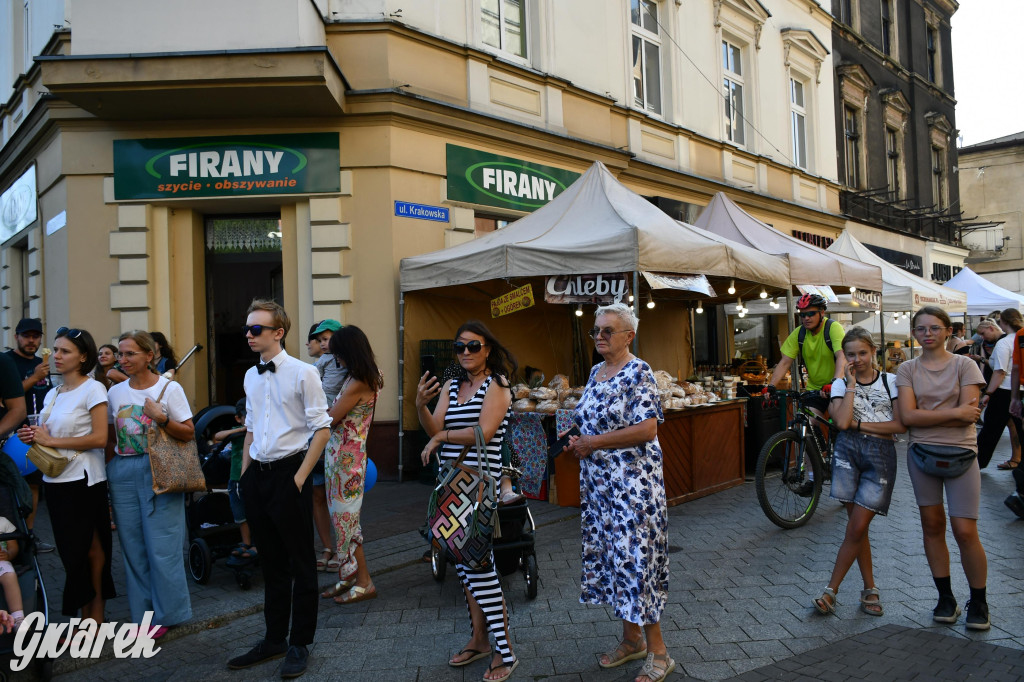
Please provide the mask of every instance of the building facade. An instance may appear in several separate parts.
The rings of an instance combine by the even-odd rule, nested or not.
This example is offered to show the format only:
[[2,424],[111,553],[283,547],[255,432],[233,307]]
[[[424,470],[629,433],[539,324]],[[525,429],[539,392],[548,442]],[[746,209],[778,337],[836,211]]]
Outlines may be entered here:
[[700,1],[472,0],[401,3],[394,0],[185,0],[163,5],[122,0],[5,1],[12,48],[2,65],[0,191],[13,190],[35,210],[11,219],[0,248],[3,332],[9,345],[17,319],[26,314],[44,318],[47,335],[63,323],[86,327],[103,340],[131,327],[162,330],[178,349],[205,346],[180,379],[195,407],[230,402],[241,393],[241,375],[253,361],[239,329],[252,296],[273,296],[284,303],[295,323],[286,347],[304,358],[304,330],[328,316],[366,330],[386,376],[375,419],[376,459],[383,475],[395,469],[398,426],[398,263],[402,258],[465,242],[530,212],[559,191],[510,171],[472,179],[467,168],[488,161],[570,179],[600,160],[625,184],[685,220],[723,189],[756,216],[778,229],[821,241],[836,237],[844,225],[834,147],[832,16],[816,3],[804,1],[710,0]]
[[834,21],[832,36],[836,74],[835,105],[836,145],[842,212],[851,218],[847,228],[881,257],[920,276],[943,283],[962,267],[967,251],[961,248],[959,226],[962,216],[956,172],[957,160],[950,19],[959,6],[955,0],[831,0]]
[[968,261],[972,268],[1000,286],[1019,293],[1024,292],[1024,198],[1020,192],[1024,178],[1024,132],[1022,132],[959,148],[959,183],[964,212],[974,225],[964,235],[963,242],[972,249]]

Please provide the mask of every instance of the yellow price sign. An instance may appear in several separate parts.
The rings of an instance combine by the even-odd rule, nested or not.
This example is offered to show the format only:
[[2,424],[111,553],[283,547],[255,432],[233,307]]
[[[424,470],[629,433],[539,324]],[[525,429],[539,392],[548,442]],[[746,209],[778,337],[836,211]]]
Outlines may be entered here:
[[534,306],[535,302],[531,284],[527,284],[490,301],[492,319],[510,314]]

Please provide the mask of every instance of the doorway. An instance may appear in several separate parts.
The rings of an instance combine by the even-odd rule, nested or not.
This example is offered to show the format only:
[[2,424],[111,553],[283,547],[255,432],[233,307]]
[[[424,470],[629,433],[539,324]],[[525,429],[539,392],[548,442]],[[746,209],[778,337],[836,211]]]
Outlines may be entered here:
[[207,217],[205,221],[205,257],[207,292],[208,357],[210,378],[210,404],[232,405],[244,395],[243,381],[245,372],[255,363],[256,357],[250,349],[241,330],[245,322],[247,308],[253,298],[266,298],[284,304],[280,214]]

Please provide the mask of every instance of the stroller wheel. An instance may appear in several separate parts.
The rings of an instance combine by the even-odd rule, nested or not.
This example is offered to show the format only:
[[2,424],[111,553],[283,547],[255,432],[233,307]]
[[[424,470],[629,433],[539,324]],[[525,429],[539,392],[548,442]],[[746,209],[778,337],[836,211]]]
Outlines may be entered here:
[[536,556],[532,554],[526,557],[523,563],[523,570],[526,583],[526,592],[528,600],[536,598],[538,591],[538,573]]
[[208,544],[203,538],[196,538],[191,542],[188,552],[188,566],[191,577],[197,584],[205,584],[209,581],[212,571],[213,560],[212,553]]
[[447,562],[445,554],[437,547],[432,545],[431,550],[431,567],[434,579],[438,582],[442,582],[445,577],[447,566]]

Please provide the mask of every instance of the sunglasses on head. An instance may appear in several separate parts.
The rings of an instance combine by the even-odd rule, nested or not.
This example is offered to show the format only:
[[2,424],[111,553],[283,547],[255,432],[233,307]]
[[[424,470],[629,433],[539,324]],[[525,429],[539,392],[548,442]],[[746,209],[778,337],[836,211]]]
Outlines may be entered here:
[[260,336],[264,330],[276,330],[281,328],[277,327],[256,324],[258,325],[243,325],[242,329],[243,335],[250,334],[254,337]]
[[62,325],[56,332],[55,338],[66,337],[70,339],[76,339],[80,337],[83,331],[83,330],[76,328],[70,328]]
[[802,318],[810,318],[816,315],[820,314],[821,311],[814,310],[816,311],[804,312],[798,312],[798,316]]
[[477,340],[474,340],[467,343],[459,341],[453,343],[453,350],[456,355],[460,355],[467,351],[472,354],[478,353],[483,348],[485,344]]

